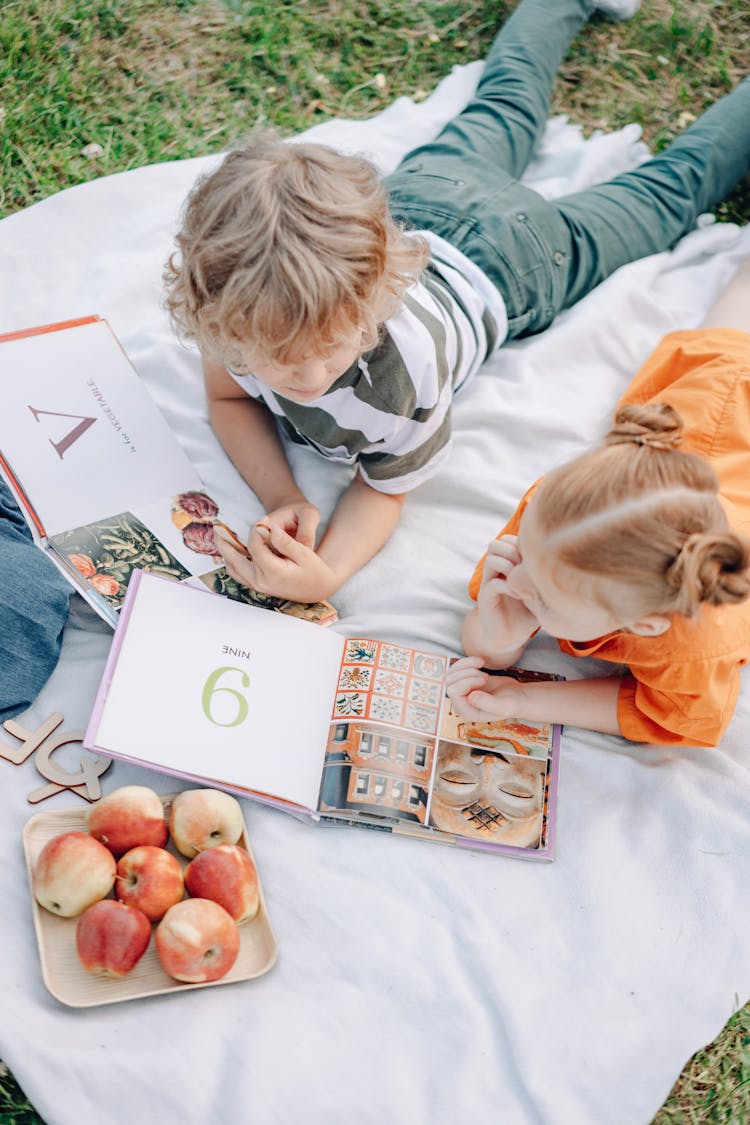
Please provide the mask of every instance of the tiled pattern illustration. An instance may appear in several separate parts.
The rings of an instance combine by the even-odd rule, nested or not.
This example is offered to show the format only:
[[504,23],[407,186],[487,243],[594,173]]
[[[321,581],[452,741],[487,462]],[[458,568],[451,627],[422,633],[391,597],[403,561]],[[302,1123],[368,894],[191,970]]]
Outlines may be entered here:
[[339,689],[357,689],[366,690],[370,687],[373,670],[372,666],[364,666],[356,665],[354,666],[344,666],[341,671],[339,682]]
[[380,644],[379,662],[382,667],[394,669],[401,671],[407,671],[409,668],[411,654],[409,650],[401,647],[389,644]]
[[416,652],[395,644],[352,638],[347,640],[339,676],[338,688],[332,717],[357,716],[406,727],[424,734],[432,734],[436,732],[442,696],[443,679],[447,664],[447,658],[428,653]]
[[413,677],[410,682],[409,686],[408,697],[410,701],[430,707],[436,707],[440,704],[441,690],[441,683]]
[[374,664],[378,646],[378,642],[370,640],[361,640],[356,638],[347,640],[343,658],[343,663],[363,663]]
[[358,692],[338,691],[336,698],[333,717],[350,716],[363,716],[365,712],[365,705],[368,698],[363,694]]
[[370,702],[368,713],[370,718],[398,725],[402,724],[403,714],[403,704],[402,700],[386,696],[374,695]]

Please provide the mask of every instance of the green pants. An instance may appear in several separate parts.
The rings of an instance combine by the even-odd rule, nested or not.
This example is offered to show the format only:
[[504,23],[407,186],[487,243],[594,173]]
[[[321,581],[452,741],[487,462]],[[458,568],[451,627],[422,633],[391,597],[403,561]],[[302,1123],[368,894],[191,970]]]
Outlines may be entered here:
[[696,217],[723,199],[750,168],[750,78],[714,105],[664,151],[635,170],[584,191],[549,201],[519,182],[545,126],[555,74],[572,40],[594,7],[589,0],[522,0],[491,46],[477,91],[462,112],[431,142],[410,152],[386,181],[392,216],[412,228],[434,230],[482,268],[502,294],[508,313],[510,338],[542,331],[561,310],[572,305],[623,264],[669,248],[695,225]]

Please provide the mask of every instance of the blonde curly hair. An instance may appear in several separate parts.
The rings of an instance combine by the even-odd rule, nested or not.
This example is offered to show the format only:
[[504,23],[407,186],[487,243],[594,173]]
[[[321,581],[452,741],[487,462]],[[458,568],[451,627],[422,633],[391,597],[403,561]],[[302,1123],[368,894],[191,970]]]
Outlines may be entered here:
[[343,155],[321,144],[285,142],[271,133],[257,134],[245,147],[229,152],[217,169],[200,179],[186,201],[176,247],[165,267],[166,307],[180,337],[196,340],[201,350],[218,357],[235,370],[247,369],[247,358],[282,363],[296,362],[301,356],[320,354],[352,330],[361,333],[362,351],[376,345],[379,326],[399,309],[402,293],[417,279],[428,258],[428,246],[423,238],[407,233],[390,218],[385,190],[375,167],[363,157]]

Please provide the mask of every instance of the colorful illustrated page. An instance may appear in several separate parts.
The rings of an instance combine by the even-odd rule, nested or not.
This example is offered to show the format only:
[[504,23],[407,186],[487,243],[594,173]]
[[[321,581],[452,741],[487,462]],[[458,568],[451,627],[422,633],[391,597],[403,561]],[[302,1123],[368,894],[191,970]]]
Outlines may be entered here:
[[[445,692],[445,678],[450,658],[371,639],[352,638],[346,642],[335,695],[318,808],[321,813],[356,813],[366,819],[380,818],[497,845],[534,849],[547,847],[549,794],[556,734],[551,724],[511,721],[476,724],[457,716]],[[502,672],[526,679],[549,677],[519,670]]]

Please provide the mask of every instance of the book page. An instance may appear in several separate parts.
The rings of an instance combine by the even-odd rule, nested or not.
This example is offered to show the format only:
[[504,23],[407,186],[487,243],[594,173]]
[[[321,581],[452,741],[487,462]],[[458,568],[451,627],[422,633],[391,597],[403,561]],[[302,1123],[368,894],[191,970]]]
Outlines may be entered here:
[[38,515],[48,536],[73,529],[152,503],[155,497],[171,495],[202,486],[196,473],[105,321],[101,321],[0,342],[0,363],[3,409],[0,419],[0,451]]
[[[397,829],[460,838],[498,850],[544,851],[549,847],[559,730],[550,724],[511,720],[478,724],[461,719],[445,692],[445,677],[451,658],[382,641],[351,637],[345,644],[332,713],[318,809],[325,818],[335,814],[373,824],[391,822]],[[528,679],[550,677],[511,668],[501,673]]]
[[86,734],[85,745],[171,772],[252,790],[314,810],[317,800],[330,716],[344,640],[339,635],[308,622],[239,603],[142,572],[133,583],[113,645],[113,654]]

